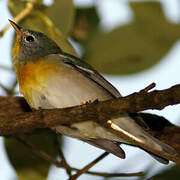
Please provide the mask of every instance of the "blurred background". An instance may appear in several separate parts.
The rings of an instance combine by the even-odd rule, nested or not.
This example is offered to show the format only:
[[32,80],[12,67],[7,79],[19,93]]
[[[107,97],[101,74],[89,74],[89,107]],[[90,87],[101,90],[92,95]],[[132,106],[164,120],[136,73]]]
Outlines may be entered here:
[[[67,52],[77,55],[66,41],[66,37],[71,42],[76,51],[78,56],[93,66],[105,76],[124,96],[140,90],[153,82],[156,82],[156,89],[164,89],[180,83],[179,66],[180,68],[180,44],[179,40],[180,34],[180,0],[143,1],[136,0],[43,0],[37,0],[37,6],[30,15],[23,19],[19,24],[25,27],[43,32],[55,40]],[[111,172],[126,173],[142,171],[146,171],[147,175],[146,179],[166,169],[170,168],[175,164],[162,165],[153,159],[145,152],[137,148],[123,145],[127,158],[123,160],[111,155],[110,155],[96,165],[91,170],[102,172]],[[28,174],[35,174],[31,177],[40,177],[35,179],[45,179],[45,175],[41,177],[37,175],[34,169],[28,169],[28,159],[19,159],[19,150],[15,143],[8,139],[5,140],[6,145],[4,148],[4,139],[1,136],[0,141],[0,180],[10,180],[17,179],[16,172],[21,180],[27,179]],[[15,81],[16,77],[12,69],[11,57],[12,45],[14,41],[14,32],[11,27],[0,39],[0,95],[3,96],[14,94],[20,96],[18,88]],[[100,155],[103,151],[89,145],[81,141],[63,136],[62,143],[63,150],[68,162],[74,167],[81,168]],[[0,31],[8,24],[8,19],[13,19],[25,6],[25,1],[21,0],[0,0]],[[180,125],[180,105],[166,107],[163,111],[147,111],[149,112],[163,116],[175,125]],[[67,175],[63,169],[59,169],[54,166],[46,166],[51,169],[48,175],[48,180],[67,179]],[[79,179],[93,179],[100,180],[104,178],[87,175],[83,175]],[[127,178],[123,177],[113,179],[138,179],[138,177]],[[9,163],[8,157],[12,161]],[[15,156],[18,158],[11,158]]]

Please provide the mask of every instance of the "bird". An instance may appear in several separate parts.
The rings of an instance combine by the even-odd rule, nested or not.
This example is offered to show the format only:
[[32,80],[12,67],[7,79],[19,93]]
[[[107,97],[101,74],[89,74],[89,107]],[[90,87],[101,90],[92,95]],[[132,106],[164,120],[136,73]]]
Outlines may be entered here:
[[[20,93],[22,93],[27,102],[31,108],[36,110],[41,109],[49,109],[70,107],[97,100],[102,101],[121,97],[119,91],[98,72],[87,63],[79,58],[65,52],[51,39],[43,33],[23,28],[14,22],[9,20],[10,23],[15,30],[17,35],[17,39],[13,49],[12,61],[19,85]],[[124,114],[117,118],[108,120],[112,127],[114,127],[121,133],[115,134],[109,129],[92,120],[93,121],[88,121],[73,123],[70,125],[60,125],[50,128],[58,134],[60,134],[79,139],[87,143],[111,153],[120,158],[124,159],[126,155],[120,144],[126,144],[139,147],[147,152],[158,161],[164,164],[168,164],[169,160],[165,157],[172,157],[176,156],[176,151],[170,146],[153,137],[149,134],[132,118],[128,114]]]

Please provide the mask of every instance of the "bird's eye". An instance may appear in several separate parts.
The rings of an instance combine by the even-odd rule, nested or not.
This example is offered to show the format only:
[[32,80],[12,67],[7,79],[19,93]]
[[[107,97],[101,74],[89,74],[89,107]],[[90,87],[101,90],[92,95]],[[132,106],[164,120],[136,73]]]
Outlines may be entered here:
[[27,36],[26,39],[26,41],[31,42],[35,41],[34,40],[34,37],[32,36]]

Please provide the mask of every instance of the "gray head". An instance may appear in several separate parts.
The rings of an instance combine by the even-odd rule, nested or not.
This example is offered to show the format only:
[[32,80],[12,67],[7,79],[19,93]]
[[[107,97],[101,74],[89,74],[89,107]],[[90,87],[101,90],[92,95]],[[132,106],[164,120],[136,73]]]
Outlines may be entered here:
[[17,41],[15,46],[18,46],[18,52],[16,49],[16,54],[14,55],[19,57],[18,58],[19,64],[25,64],[27,61],[32,60],[38,60],[38,59],[48,55],[51,54],[55,54],[63,51],[57,46],[57,44],[45,35],[42,33],[36,31],[23,29],[23,28],[19,26],[15,23],[12,21],[10,21],[11,24],[14,28],[17,34]]

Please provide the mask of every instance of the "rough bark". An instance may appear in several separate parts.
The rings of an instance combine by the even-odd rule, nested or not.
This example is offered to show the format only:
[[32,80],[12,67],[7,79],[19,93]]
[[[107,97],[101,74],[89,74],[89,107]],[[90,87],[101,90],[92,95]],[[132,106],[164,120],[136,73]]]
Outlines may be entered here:
[[[145,89],[137,93],[134,93],[128,96],[116,99],[106,101],[102,102],[94,102],[90,104],[68,108],[59,109],[43,110],[31,111],[31,110],[25,100],[21,97],[0,97],[0,136],[6,136],[19,134],[26,133],[31,133],[33,130],[41,128],[47,128],[61,124],[69,124],[82,121],[93,120],[107,127],[107,120],[112,118],[117,117],[122,113],[132,113],[132,116],[137,116],[133,113],[149,109],[158,109],[160,110],[169,105],[174,105],[180,103],[180,85],[177,85],[170,88],[169,89],[149,92]],[[141,114],[142,117],[146,122],[150,128],[149,132],[154,136],[175,148],[179,154],[174,161],[179,162],[180,148],[180,128],[170,123],[162,117],[144,114]]]

